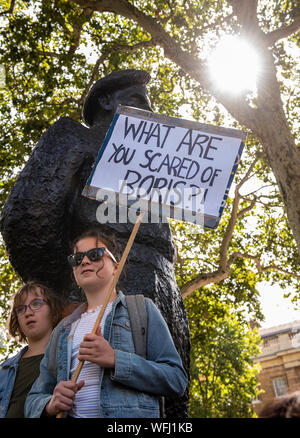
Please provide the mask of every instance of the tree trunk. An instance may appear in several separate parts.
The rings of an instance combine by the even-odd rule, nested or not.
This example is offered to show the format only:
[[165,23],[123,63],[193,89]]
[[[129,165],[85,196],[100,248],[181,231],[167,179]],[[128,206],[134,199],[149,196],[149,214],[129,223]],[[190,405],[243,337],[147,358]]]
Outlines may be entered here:
[[288,126],[282,114],[275,112],[273,114],[263,113],[260,118],[261,130],[256,134],[260,139],[275,177],[281,194],[288,220],[298,247],[300,253],[300,205],[299,201],[300,189],[300,152],[297,148]]
[[287,121],[284,111],[280,93],[280,86],[276,76],[276,69],[271,51],[261,43],[259,50],[260,50],[261,58],[264,59],[263,74],[258,84],[257,97],[257,109],[253,109],[249,105],[247,109],[240,103],[231,102],[225,101],[226,107],[237,120],[251,130],[261,142],[271,168],[273,172],[280,191],[289,223],[296,241],[299,253],[300,253],[300,208],[299,204],[300,184],[300,152],[296,144]]

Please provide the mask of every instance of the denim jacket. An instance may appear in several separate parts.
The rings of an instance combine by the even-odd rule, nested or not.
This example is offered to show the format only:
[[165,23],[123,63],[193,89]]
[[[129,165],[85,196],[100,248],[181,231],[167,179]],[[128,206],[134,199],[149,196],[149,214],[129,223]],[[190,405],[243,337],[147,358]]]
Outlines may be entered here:
[[25,346],[22,350],[20,350],[17,354],[3,362],[0,366],[0,418],[4,418],[6,415],[11,397],[14,386],[16,376],[20,359],[27,350],[29,346]]
[[[115,351],[115,369],[101,368],[99,381],[100,401],[100,414],[102,418],[136,418],[159,417],[159,396],[179,396],[184,393],[188,380],[179,355],[175,347],[166,323],[158,310],[151,300],[146,298],[146,304],[148,320],[147,359],[135,354],[126,302],[124,294],[120,291],[111,311],[106,318],[103,335]],[[33,385],[25,403],[25,417],[40,417],[46,405],[50,401],[54,389],[58,382],[64,380],[70,380],[70,371],[73,334],[80,317],[86,306],[82,304],[70,316],[61,321],[54,330],[59,330],[57,349],[57,372],[48,368],[50,350],[54,332],[52,334],[43,359],[40,366],[40,375]]]

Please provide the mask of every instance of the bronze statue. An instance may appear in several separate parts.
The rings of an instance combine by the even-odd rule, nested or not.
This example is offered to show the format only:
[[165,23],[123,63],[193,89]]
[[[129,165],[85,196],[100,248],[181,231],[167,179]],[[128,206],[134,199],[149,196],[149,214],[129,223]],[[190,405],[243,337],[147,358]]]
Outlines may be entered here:
[[[49,286],[72,302],[85,299],[81,292],[74,283],[66,258],[70,252],[70,241],[91,225],[97,225],[105,231],[114,231],[124,249],[134,224],[98,224],[96,217],[97,201],[83,197],[82,192],[118,104],[132,106],[152,111],[146,88],[151,76],[146,71],[126,70],[113,73],[97,81],[91,88],[83,107],[83,118],[87,127],[67,117],[60,118],[42,135],[25,166],[18,177],[1,213],[0,226],[11,264],[23,281],[36,280]],[[182,358],[185,368],[189,371],[189,330],[184,305],[174,276],[175,247],[168,223],[142,223],[129,256],[130,261],[126,270],[126,277],[120,280],[121,290],[131,294],[142,293],[153,300],[159,308],[169,327],[178,351]],[[166,400],[166,416],[186,417],[188,393],[181,400]]]

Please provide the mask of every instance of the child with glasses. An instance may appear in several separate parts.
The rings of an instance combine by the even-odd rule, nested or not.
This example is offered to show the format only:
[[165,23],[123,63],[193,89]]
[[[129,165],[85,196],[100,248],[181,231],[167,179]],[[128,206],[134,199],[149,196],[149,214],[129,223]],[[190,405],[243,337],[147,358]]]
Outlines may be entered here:
[[19,353],[2,363],[0,367],[0,418],[24,418],[24,405],[27,394],[33,383],[39,375],[39,367],[51,334],[52,330],[61,319],[62,311],[62,302],[60,298],[45,286],[34,282],[28,282],[20,288],[14,296],[12,308],[8,323],[8,327],[10,335],[22,343],[27,344]]
[[[28,395],[25,407],[26,417],[55,416],[60,412],[69,417],[113,418],[144,417],[159,417],[159,396],[178,396],[184,393],[187,383],[187,376],[166,324],[159,311],[150,299],[146,299],[148,324],[147,339],[147,358],[136,355],[125,297],[123,293],[116,286],[96,334],[91,334],[93,327],[117,269],[119,257],[117,244],[114,238],[103,234],[96,228],[88,231],[79,237],[73,244],[73,253],[68,258],[77,284],[84,290],[87,301],[77,308],[71,315],[64,319],[54,330],[41,365],[41,373]],[[57,360],[56,367],[51,366],[51,348],[55,338],[57,339]],[[84,362],[76,383],[71,380],[79,360]]]

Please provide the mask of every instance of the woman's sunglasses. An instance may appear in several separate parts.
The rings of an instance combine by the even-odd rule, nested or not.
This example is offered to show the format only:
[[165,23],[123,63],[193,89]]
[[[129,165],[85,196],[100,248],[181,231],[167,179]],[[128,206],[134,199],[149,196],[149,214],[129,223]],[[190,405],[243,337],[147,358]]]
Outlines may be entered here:
[[91,249],[85,252],[79,252],[72,254],[68,256],[68,261],[71,266],[72,267],[76,267],[80,265],[81,264],[83,260],[85,255],[89,258],[89,260],[93,262],[98,261],[103,257],[105,251],[109,255],[115,264],[117,262],[115,258],[111,252],[106,248],[102,247],[98,248]]

